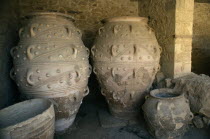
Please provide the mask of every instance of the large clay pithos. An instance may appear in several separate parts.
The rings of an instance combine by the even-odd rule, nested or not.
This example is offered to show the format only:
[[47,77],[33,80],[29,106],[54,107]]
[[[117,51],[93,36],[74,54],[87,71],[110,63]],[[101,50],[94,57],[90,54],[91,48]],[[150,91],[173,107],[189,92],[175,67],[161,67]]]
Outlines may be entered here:
[[53,139],[54,135],[54,131],[55,115],[53,105],[50,101],[42,99],[34,99],[26,101],[10,106],[0,111],[0,138],[3,139]]
[[15,80],[20,91],[29,98],[47,98],[52,100],[55,105],[56,121],[56,131],[63,131],[69,127],[73,122],[76,114],[82,102],[83,97],[87,95],[89,91],[87,86],[88,80],[91,70],[88,60],[89,54],[89,50],[84,45],[81,39],[82,32],[73,25],[71,17],[65,14],[43,12],[45,13],[34,13],[27,16],[28,20],[25,26],[19,30],[20,41],[18,45],[11,50],[11,54],[13,58],[14,67],[11,71],[11,77]]
[[174,138],[183,134],[184,134],[189,124],[193,118],[193,114],[191,113],[189,105],[189,101],[185,98],[184,94],[176,91],[172,89],[162,88],[164,89],[158,89],[151,91],[149,96],[147,98],[146,96],[146,101],[142,107],[143,109],[145,119],[149,129],[150,133],[158,138]]
[[105,96],[109,106],[111,113],[115,116],[121,118],[129,118],[133,117],[137,115],[139,109],[139,105],[143,104],[144,96],[151,86],[153,82],[154,78],[156,74],[159,69],[160,49],[154,33],[147,23],[147,18],[137,17],[118,17],[105,20],[105,25],[101,28],[100,28],[94,45],[91,50],[92,56],[94,63],[94,72],[97,76],[101,87],[101,93]]

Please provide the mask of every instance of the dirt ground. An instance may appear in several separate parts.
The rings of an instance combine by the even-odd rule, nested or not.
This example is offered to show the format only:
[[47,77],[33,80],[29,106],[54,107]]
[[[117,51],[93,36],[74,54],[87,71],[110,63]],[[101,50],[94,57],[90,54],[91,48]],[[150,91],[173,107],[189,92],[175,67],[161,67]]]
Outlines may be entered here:
[[[67,132],[62,135],[55,135],[55,139],[153,139],[153,138],[147,131],[143,118],[139,118],[139,124],[115,127],[103,128],[100,123],[100,120],[98,114],[98,110],[103,109],[106,111],[108,111],[105,100],[104,100],[103,96],[92,96],[90,95],[84,99],[83,103],[80,108],[80,110],[78,114],[74,124],[72,128],[70,128]],[[210,128],[208,129],[198,129],[191,127],[187,133],[182,137],[178,138],[181,139],[210,139]],[[114,117],[113,120],[115,120]]]

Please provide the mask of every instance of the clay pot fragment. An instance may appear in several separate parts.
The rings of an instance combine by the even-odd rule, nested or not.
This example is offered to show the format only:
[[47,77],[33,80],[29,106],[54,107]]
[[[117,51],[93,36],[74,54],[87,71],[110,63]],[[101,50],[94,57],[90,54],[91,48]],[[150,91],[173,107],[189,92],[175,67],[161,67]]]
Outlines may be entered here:
[[53,105],[50,101],[43,99],[33,99],[31,100],[25,101],[11,106],[1,110],[0,113],[0,138],[3,139],[39,139],[53,139],[54,135],[54,131],[55,115]]
[[73,121],[82,101],[83,97],[87,95],[89,91],[87,85],[89,76],[91,72],[91,67],[88,62],[89,50],[84,45],[81,39],[82,34],[80,30],[75,27],[72,22],[72,18],[68,15],[59,13],[51,13],[46,12],[42,13],[34,13],[27,16],[28,19],[25,26],[19,30],[20,41],[18,45],[11,50],[11,54],[13,58],[14,67],[11,71],[11,76],[15,81],[21,92],[29,98],[48,98],[55,104],[56,122],[56,131],[62,132],[72,125]]
[[151,91],[149,96],[147,98],[146,96],[146,101],[142,107],[142,108],[144,112],[144,116],[150,132],[153,135],[157,138],[173,138],[184,134],[187,129],[188,125],[189,124],[190,124],[194,116],[193,115],[190,110],[189,103],[189,101],[184,97],[183,93],[177,92],[171,89],[164,88],[162,89],[158,89]]
[[159,66],[160,53],[161,51],[152,29],[148,26],[147,22],[147,18],[137,17],[117,17],[106,20],[104,26],[99,29],[97,38],[96,39],[94,45],[91,50],[94,63],[94,68],[93,70],[97,77],[101,87],[101,93],[105,96],[109,106],[111,113],[115,116],[121,118],[132,118],[137,115],[139,106],[143,103],[145,94],[148,91],[152,84],[156,74],[160,67]]

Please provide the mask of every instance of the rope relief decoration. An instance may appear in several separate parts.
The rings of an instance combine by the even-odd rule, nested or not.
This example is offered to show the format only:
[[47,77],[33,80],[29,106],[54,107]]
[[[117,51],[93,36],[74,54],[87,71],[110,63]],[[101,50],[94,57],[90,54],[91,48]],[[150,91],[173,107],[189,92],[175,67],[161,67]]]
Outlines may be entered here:
[[159,68],[159,64],[161,49],[156,39],[153,31],[148,27],[146,18],[136,17],[115,17],[117,18],[106,19],[103,27],[99,29],[98,35],[95,41],[94,45],[91,50],[92,58],[94,62],[94,66],[93,70],[95,74],[96,74],[102,89],[102,94],[106,97],[111,113],[116,116],[122,118],[133,114],[134,116],[139,108],[139,106],[142,102],[145,94],[152,84],[155,76]]
[[[62,118],[72,121],[70,117],[76,114],[82,102],[83,97],[89,93],[87,85],[91,70],[88,60],[89,56],[89,50],[84,45],[81,39],[82,34],[80,30],[75,27],[70,19],[72,18],[66,14],[56,13],[50,13],[34,13],[28,16],[28,22],[19,32],[20,40],[19,45],[11,49],[11,54],[13,58],[14,67],[11,71],[11,78],[14,79],[18,86],[21,93],[29,97],[36,98],[38,97],[50,99],[56,101],[57,113],[59,113],[56,117],[57,121]],[[58,127],[57,130],[64,130],[62,127],[68,128],[72,123],[68,122],[64,122],[69,124],[67,125],[61,125],[57,122]]]

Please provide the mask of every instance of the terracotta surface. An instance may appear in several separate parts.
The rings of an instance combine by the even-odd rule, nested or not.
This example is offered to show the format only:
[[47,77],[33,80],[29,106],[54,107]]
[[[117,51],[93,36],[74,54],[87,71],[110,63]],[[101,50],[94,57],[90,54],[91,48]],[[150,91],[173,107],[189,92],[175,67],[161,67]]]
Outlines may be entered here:
[[139,105],[143,103],[144,95],[149,88],[150,88],[156,74],[159,69],[160,49],[156,39],[153,31],[147,24],[147,19],[139,17],[118,17],[110,19],[104,20],[107,23],[101,28],[100,28],[94,45],[91,50],[94,63],[94,72],[97,76],[99,82],[101,86],[101,93],[105,96],[110,108],[111,113],[116,116],[122,118],[129,118],[134,116],[137,114]]
[[[74,119],[69,117],[76,114],[77,110],[82,102],[82,98],[88,94],[89,90],[87,86],[88,80],[91,70],[91,68],[88,62],[89,50],[84,45],[81,39],[81,31],[73,25],[71,17],[65,14],[57,13],[33,13],[26,17],[28,18],[24,27],[19,30],[20,41],[18,45],[11,50],[11,54],[13,58],[14,67],[11,71],[11,77],[15,80],[20,91],[28,97],[31,98],[51,98],[55,104],[56,110],[56,131],[62,131],[69,127]],[[61,128],[57,128],[62,120],[67,120],[66,125]],[[69,105],[73,103],[79,103],[77,106]]]
[[42,139],[53,139],[54,135],[54,129],[55,115],[54,111],[53,104],[47,100],[41,99],[32,99],[34,100],[30,100],[19,103],[6,108],[0,111],[0,138],[3,139],[11,139],[9,138],[16,139],[33,139],[37,138]]
[[189,105],[189,101],[184,97],[184,94],[175,91],[171,89],[164,88],[162,89],[158,89],[151,91],[149,96],[147,98],[146,96],[146,101],[142,107],[144,112],[144,116],[149,129],[150,133],[158,138],[173,138],[184,134],[189,124],[193,118],[193,114],[191,113]]

